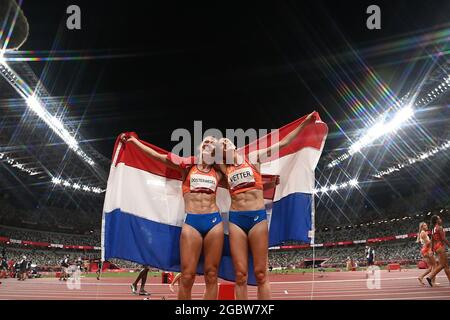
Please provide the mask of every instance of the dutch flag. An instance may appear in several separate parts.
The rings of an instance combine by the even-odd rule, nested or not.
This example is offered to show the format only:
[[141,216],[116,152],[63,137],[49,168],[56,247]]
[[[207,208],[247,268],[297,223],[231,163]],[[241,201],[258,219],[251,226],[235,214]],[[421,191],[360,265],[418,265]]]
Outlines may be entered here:
[[[180,172],[166,168],[163,164],[146,156],[133,144],[123,144],[118,137],[115,144],[106,191],[102,223],[102,259],[120,258],[168,271],[180,271],[179,239],[185,215],[181,186],[182,182]],[[309,243],[313,241],[314,222],[314,198],[313,191],[315,183],[314,172],[322,152],[328,131],[327,125],[321,121],[319,114],[314,113],[315,121],[310,122],[300,133],[290,145],[280,151],[278,157],[262,163],[261,172],[266,179],[275,176],[279,176],[279,183],[273,191],[266,190],[264,194],[269,223],[269,246],[275,246],[289,240],[303,241]],[[218,187],[217,200],[225,225],[225,240],[219,275],[223,279],[234,281],[234,271],[230,254],[228,238],[228,212],[231,202],[228,190]],[[305,116],[280,128],[278,134],[280,139],[296,128],[307,117]],[[249,263],[248,284],[255,284],[251,257]],[[245,151],[252,150],[252,144],[257,143],[262,139],[268,139],[270,145],[270,136],[274,133],[269,133],[269,137],[263,137],[245,147]],[[165,150],[141,141],[160,153],[169,154]],[[198,274],[203,274],[203,262],[201,257],[197,270]]]

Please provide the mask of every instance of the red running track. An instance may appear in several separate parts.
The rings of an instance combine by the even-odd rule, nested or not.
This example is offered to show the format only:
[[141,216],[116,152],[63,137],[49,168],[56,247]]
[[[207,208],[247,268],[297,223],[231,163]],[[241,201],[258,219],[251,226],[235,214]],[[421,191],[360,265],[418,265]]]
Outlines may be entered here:
[[[317,272],[313,275],[312,273],[283,275],[270,275],[273,299],[314,300],[359,300],[374,299],[403,300],[407,299],[432,300],[450,300],[450,286],[445,275],[439,275],[436,281],[440,282],[440,286],[432,288],[420,285],[417,279],[422,270],[411,269],[399,271],[380,271],[380,277],[379,288],[369,289],[365,272],[330,272],[320,276]],[[17,300],[15,299],[29,300],[33,299],[46,300],[143,300],[147,297],[131,294],[130,284],[135,278],[131,276],[122,278],[104,278],[98,281],[94,278],[82,278],[80,289],[69,289],[66,282],[62,282],[55,278],[29,279],[25,281],[18,281],[14,279],[1,279],[0,290],[0,299]],[[148,279],[146,290],[152,292],[150,299],[176,299],[176,293],[170,292],[168,285],[160,283],[162,278],[153,277]],[[202,277],[198,277],[193,289],[193,299],[201,299],[204,288]],[[249,286],[249,299],[256,299],[256,288]]]

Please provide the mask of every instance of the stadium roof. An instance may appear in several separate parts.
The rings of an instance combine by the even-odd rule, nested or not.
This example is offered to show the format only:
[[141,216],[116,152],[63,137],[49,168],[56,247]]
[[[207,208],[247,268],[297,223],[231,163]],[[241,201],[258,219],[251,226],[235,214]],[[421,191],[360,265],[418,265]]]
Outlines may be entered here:
[[[27,206],[60,206],[90,211],[101,211],[104,194],[83,190],[82,186],[105,188],[113,144],[118,133],[135,130],[141,138],[169,150],[177,143],[171,141],[171,132],[178,128],[193,129],[194,120],[203,120],[203,128],[277,128],[313,110],[318,110],[331,130],[317,171],[318,188],[357,179],[358,187],[317,195],[318,223],[326,224],[330,221],[354,221],[368,208],[376,210],[387,196],[393,194],[399,197],[424,184],[448,185],[448,151],[441,152],[430,159],[379,178],[374,175],[440,145],[449,139],[449,95],[447,89],[428,102],[423,100],[450,74],[449,44],[450,28],[446,14],[450,8],[447,1],[405,6],[406,1],[382,2],[383,30],[370,31],[365,28],[365,4],[344,5],[331,2],[300,3],[241,8],[237,11],[229,7],[197,9],[189,7],[154,6],[149,10],[141,10],[121,4],[101,5],[82,0],[83,30],[69,31],[65,28],[65,4],[48,1],[24,2],[23,10],[29,21],[30,34],[26,43],[8,64],[38,95],[48,112],[62,122],[94,164],[89,164],[72,149],[29,108],[25,100],[4,79],[0,79],[0,152],[15,160],[16,166],[4,157],[0,162],[0,192],[8,192],[16,196],[17,201]],[[343,154],[386,112],[393,113],[416,101],[414,116],[397,130],[378,138],[368,146],[332,168],[328,165]],[[80,186],[78,190],[53,184],[51,179],[61,179]]]

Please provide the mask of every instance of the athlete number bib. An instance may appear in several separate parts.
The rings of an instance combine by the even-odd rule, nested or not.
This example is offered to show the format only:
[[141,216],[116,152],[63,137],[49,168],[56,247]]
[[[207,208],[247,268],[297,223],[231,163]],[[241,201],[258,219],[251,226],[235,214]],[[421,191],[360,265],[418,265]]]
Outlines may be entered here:
[[190,177],[190,190],[196,192],[194,191],[206,190],[212,192],[216,191],[217,182],[215,178],[211,176],[200,174],[191,174]]
[[230,187],[232,190],[242,186],[243,185],[252,185],[256,182],[255,181],[253,174],[253,170],[249,167],[245,167],[234,171],[233,173],[229,175],[229,183]]

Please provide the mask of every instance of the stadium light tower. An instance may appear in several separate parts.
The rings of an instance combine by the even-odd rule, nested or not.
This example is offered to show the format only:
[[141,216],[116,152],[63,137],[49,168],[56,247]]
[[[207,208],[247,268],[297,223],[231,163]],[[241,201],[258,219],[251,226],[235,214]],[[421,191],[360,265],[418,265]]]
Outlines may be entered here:
[[375,140],[398,129],[406,122],[414,116],[415,109],[424,107],[440,97],[450,89],[450,76],[447,70],[444,70],[445,74],[444,74],[441,82],[425,94],[420,93],[423,97],[417,100],[416,98],[419,93],[414,94],[412,99],[407,103],[409,92],[396,103],[396,107],[402,107],[395,114],[390,121],[385,122],[386,114],[382,115],[379,121],[371,127],[367,129],[366,133],[351,145],[346,152],[330,162],[327,166],[327,168],[332,168],[336,166],[371,144]]
[[20,76],[16,74],[12,68],[10,68],[4,54],[4,49],[0,54],[0,73],[11,86],[19,93],[21,97],[25,99],[27,106],[57,134],[75,153],[87,163],[93,167],[96,163],[82,150],[74,136],[69,132],[61,121],[49,113],[40,99],[36,96],[34,92],[25,81],[22,80]]
[[397,130],[407,121],[414,115],[414,111],[410,103],[395,113],[391,121],[385,122],[384,115],[377,123],[367,130],[367,133],[357,141],[350,146],[348,153],[352,155],[358,152],[362,149],[366,147],[371,143],[377,139],[381,137]]
[[335,183],[330,186],[323,186],[319,188],[314,188],[313,190],[313,194],[317,195],[320,193],[324,194],[328,194],[328,191],[336,191],[345,189],[349,188],[353,188],[357,187],[359,183],[357,179],[354,178],[350,180],[349,181],[338,184]]

